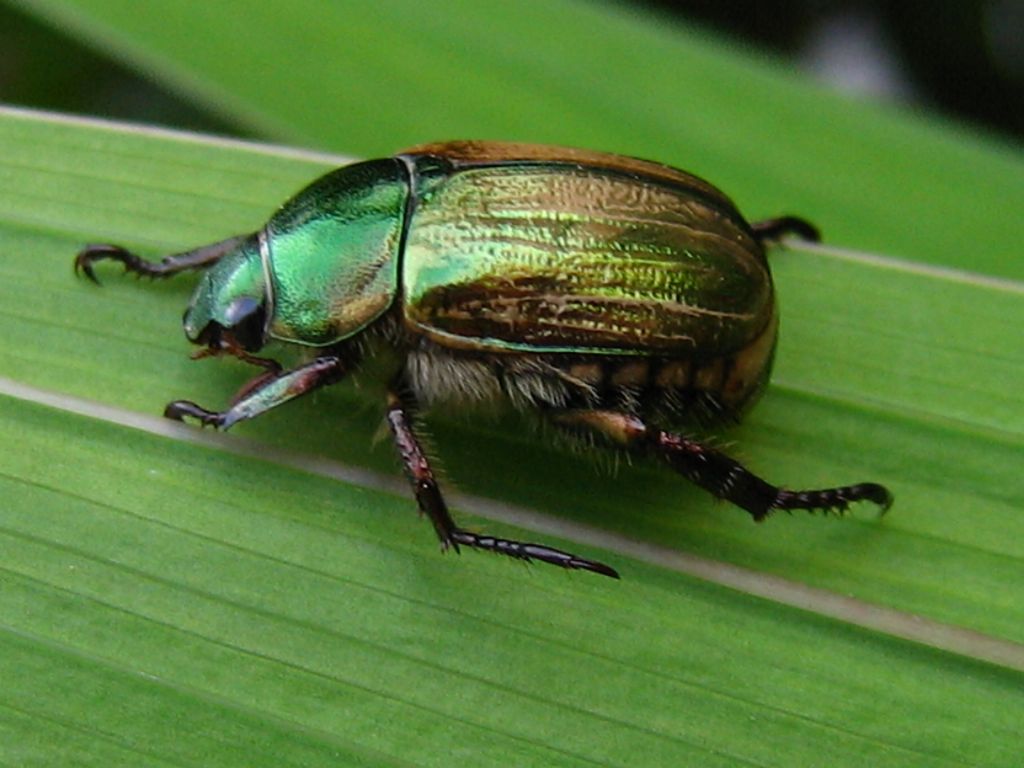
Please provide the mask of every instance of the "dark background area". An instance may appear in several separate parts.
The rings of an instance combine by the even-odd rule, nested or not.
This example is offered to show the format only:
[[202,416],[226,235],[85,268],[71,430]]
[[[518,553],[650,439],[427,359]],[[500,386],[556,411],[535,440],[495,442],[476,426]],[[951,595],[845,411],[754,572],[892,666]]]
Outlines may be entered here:
[[[823,0],[779,0],[756,3],[746,0],[631,0],[632,5],[655,13],[670,23],[673,17],[793,62],[832,87],[872,98],[895,101],[942,113],[1020,142],[1024,136],[1024,0],[860,0],[854,3]],[[236,126],[142,78],[105,56],[7,6],[0,6],[0,102],[75,113],[94,114],[213,132],[245,135]]]
[[915,104],[1020,139],[1024,136],[1024,0],[859,0],[855,2],[831,0],[779,0],[757,3],[746,0],[634,0],[638,5],[645,4],[788,57],[837,88]]

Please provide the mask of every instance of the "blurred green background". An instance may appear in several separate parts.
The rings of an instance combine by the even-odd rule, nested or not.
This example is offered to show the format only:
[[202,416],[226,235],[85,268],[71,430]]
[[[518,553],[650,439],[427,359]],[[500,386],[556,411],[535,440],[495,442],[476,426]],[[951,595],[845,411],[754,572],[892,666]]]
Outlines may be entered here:
[[[674,19],[703,27],[708,34],[736,40],[739,44],[782,56],[831,87],[870,98],[926,109],[1019,140],[1024,134],[1024,0],[966,0],[938,3],[921,0],[839,2],[835,0],[776,0],[762,3],[745,0],[632,0],[622,4],[638,13],[668,22]],[[99,115],[248,137],[252,128],[184,98],[120,65],[113,58],[37,20],[14,5],[0,3],[0,101],[61,111]]]

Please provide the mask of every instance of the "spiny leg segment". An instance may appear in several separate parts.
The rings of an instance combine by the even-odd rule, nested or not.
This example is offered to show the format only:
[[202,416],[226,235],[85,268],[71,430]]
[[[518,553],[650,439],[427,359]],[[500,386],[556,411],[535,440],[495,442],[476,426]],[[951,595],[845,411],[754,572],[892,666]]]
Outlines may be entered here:
[[791,491],[770,484],[721,452],[679,435],[650,426],[637,416],[614,411],[592,410],[556,411],[552,416],[555,422],[564,427],[598,434],[631,451],[656,455],[689,480],[717,497],[730,502],[749,512],[755,521],[760,521],[776,510],[845,511],[850,503],[866,500],[879,505],[884,512],[891,506],[892,496],[885,487],[875,483],[865,483],[818,490]]
[[[537,560],[569,569],[587,570],[618,579],[618,573],[609,566],[543,545],[522,542],[475,533],[459,528],[452,519],[438,487],[428,460],[413,430],[409,410],[398,395],[391,391],[388,396],[387,420],[420,509],[429,517],[444,548],[464,546],[495,552],[526,561]],[[239,421],[253,418],[277,406],[317,388],[338,382],[350,367],[342,357],[324,356],[297,368],[277,374],[258,377],[227,410],[219,412],[208,410],[190,401],[178,400],[167,405],[164,415],[174,420],[196,419],[200,424],[226,430]]]
[[413,430],[409,409],[393,387],[388,396],[387,420],[420,509],[431,521],[443,548],[453,547],[457,552],[460,545],[495,552],[526,561],[536,560],[568,569],[586,570],[618,579],[618,573],[607,565],[542,545],[522,542],[475,533],[459,528],[450,515],[427,458]]
[[270,375],[264,374],[243,388],[239,396],[227,410],[219,412],[208,410],[191,401],[183,400],[173,401],[165,407],[164,416],[171,419],[182,421],[187,417],[197,420],[200,424],[225,430],[242,420],[251,419],[271,409],[320,387],[335,383],[341,379],[349,369],[344,358],[337,356],[323,356],[297,368]]

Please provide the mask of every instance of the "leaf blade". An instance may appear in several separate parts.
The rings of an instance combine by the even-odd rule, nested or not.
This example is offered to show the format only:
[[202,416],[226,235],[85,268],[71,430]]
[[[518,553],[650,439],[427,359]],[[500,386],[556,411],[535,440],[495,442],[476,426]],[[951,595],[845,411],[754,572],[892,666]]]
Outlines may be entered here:
[[[573,520],[779,575],[1021,642],[1024,605],[1004,585],[1020,581],[1022,535],[1016,475],[1024,441],[1018,432],[991,427],[989,404],[966,401],[967,415],[957,422],[927,403],[942,387],[908,393],[897,380],[887,391],[862,378],[819,394],[819,345],[791,346],[784,335],[780,371],[788,386],[774,389],[737,434],[742,439],[740,456],[771,478],[812,486],[872,479],[892,484],[899,504],[882,526],[863,513],[840,525],[802,516],[752,527],[742,512],[714,504],[673,475],[645,466],[624,469],[618,476],[596,475],[590,457],[566,457],[558,448],[542,445],[516,422],[479,423],[435,422],[441,458],[457,484],[491,498],[508,499]],[[0,292],[8,329],[0,340],[7,375],[31,385],[151,413],[181,396],[215,404],[243,383],[245,371],[229,364],[190,363],[176,321],[189,293],[187,282],[139,286],[110,276],[101,290],[72,279],[69,267],[77,236],[27,228],[12,194],[13,221],[0,234],[5,260]],[[53,124],[23,115],[0,122],[0,129],[37,148],[35,166],[0,165],[18,187],[31,189],[35,215],[63,216],[65,230],[135,228],[128,245],[156,243],[177,227],[213,241],[244,227],[255,227],[296,176],[315,175],[320,166],[221,145],[137,135],[110,128]],[[379,422],[374,392],[343,387],[241,427],[239,432],[281,445],[319,452],[355,464],[393,472],[390,451],[364,449]],[[813,337],[819,311],[805,308],[825,296],[791,291],[789,280],[806,281],[789,254],[780,254],[779,281],[783,299],[802,298],[806,307],[787,323],[787,335]],[[944,349],[924,323],[890,339],[890,356],[923,359]],[[833,296],[872,265],[804,262],[819,282],[830,271]],[[217,202],[239,172],[264,184],[250,193],[267,199]],[[871,344],[870,327],[856,307],[836,310],[835,324]],[[972,577],[948,589],[945,570],[935,570],[933,560]],[[833,369],[855,372],[841,350],[825,347]],[[176,201],[167,217],[136,218],[165,199]],[[983,362],[967,348],[962,368],[970,376]],[[339,441],[335,421],[321,417],[326,407],[345,425],[346,440]],[[1004,318],[995,312],[992,329],[974,331],[985,337],[997,333]],[[111,158],[119,158],[117,184],[110,184]],[[189,184],[197,188],[200,206],[187,203]],[[930,292],[934,279],[908,273]],[[953,285],[967,294],[995,289]],[[188,241],[176,240],[167,249],[187,247]],[[64,169],[76,169],[72,181],[65,181]]]
[[[932,120],[827,93],[776,62],[744,53],[684,26],[640,17],[616,6],[528,0],[498,6],[457,0],[427,5],[406,0],[336,6],[312,0],[261,4],[258,10],[242,0],[208,3],[180,0],[162,3],[160,14],[142,14],[130,0],[29,0],[24,6],[171,85],[280,140],[324,146],[369,157],[387,155],[406,145],[453,138],[503,138],[591,147],[657,159],[708,176],[734,197],[752,219],[796,210],[820,225],[832,242],[1022,280],[1024,265],[1016,256],[1024,231],[1015,203],[1024,197],[1024,161],[1017,149]],[[238,34],[239,18],[246,18],[245,34]]]
[[[604,580],[567,578],[549,569],[536,569],[526,589],[508,574],[508,563],[484,556],[440,557],[426,537],[395,539],[395,529],[424,528],[408,512],[408,502],[275,466],[0,397],[6,431],[18,429],[23,451],[1,457],[0,480],[8,507],[2,524],[4,625],[2,662],[15,704],[28,713],[47,711],[70,727],[89,728],[112,722],[117,700],[133,700],[132,714],[121,718],[119,738],[187,763],[204,754],[204,764],[334,764],[339,748],[354,762],[444,764],[455,744],[482,764],[506,764],[510,755],[524,764],[627,764],[639,752],[658,764],[693,758],[709,764],[768,761],[798,733],[815,738],[786,755],[795,765],[856,755],[888,764],[948,764],[977,729],[944,706],[948,696],[986,714],[987,730],[975,758],[1008,765],[1016,753],[1008,748],[1024,705],[1017,693],[1020,676],[860,631],[656,569],[637,567],[631,580],[610,590]],[[401,738],[378,734],[374,722],[404,722]],[[639,657],[634,640],[637,626],[652,629]],[[52,448],[53,432],[87,437]],[[195,720],[185,739],[173,725],[181,715]],[[255,482],[274,491],[257,497],[238,493]],[[67,691],[57,709],[46,703],[55,688]],[[875,682],[884,679],[892,694],[879,700]],[[905,728],[905,712],[915,712],[921,721]],[[96,480],[121,472],[118,486]],[[34,454],[48,466],[28,469]]]

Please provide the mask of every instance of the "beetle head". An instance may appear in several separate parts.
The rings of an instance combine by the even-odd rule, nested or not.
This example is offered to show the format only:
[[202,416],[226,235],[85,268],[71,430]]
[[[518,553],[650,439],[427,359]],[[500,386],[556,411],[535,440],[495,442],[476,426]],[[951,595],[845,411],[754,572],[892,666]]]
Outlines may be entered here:
[[213,351],[242,349],[250,353],[258,350],[265,344],[267,336],[268,296],[257,236],[252,236],[226,255],[204,273],[184,314],[183,323],[186,335],[191,342],[204,345]]

